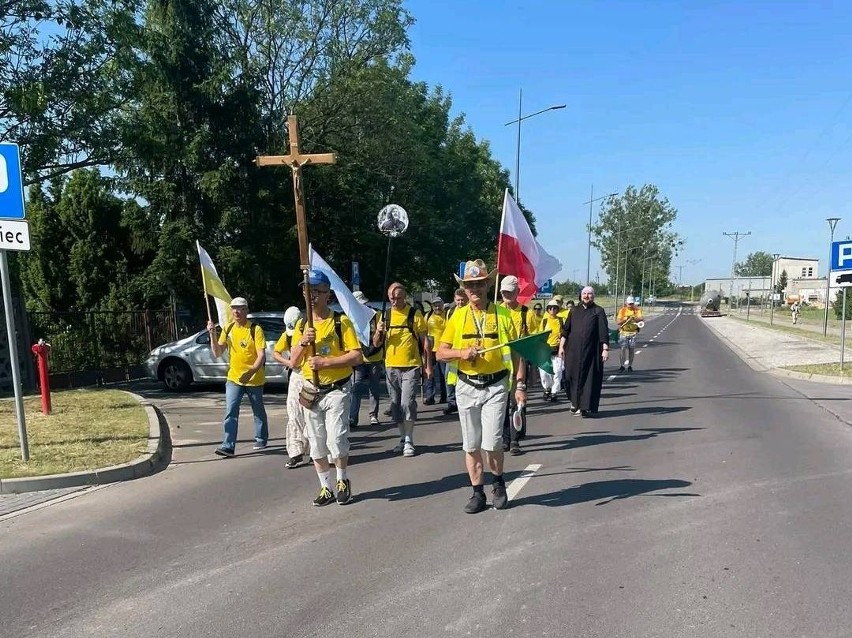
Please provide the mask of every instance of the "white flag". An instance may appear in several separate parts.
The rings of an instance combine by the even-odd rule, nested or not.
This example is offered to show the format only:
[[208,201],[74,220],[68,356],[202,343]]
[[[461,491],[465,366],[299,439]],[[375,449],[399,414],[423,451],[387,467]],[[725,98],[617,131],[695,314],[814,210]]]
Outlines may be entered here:
[[227,291],[218,275],[217,271],[208,253],[197,240],[197,248],[201,265],[203,283],[206,293],[214,297],[218,318],[219,325],[223,327],[233,319],[230,307],[231,296]]
[[331,283],[331,287],[343,311],[352,322],[360,342],[368,345],[371,341],[371,334],[370,323],[376,311],[358,302],[343,281],[330,266],[313,248],[309,245],[309,256],[311,268],[321,271],[327,275]]

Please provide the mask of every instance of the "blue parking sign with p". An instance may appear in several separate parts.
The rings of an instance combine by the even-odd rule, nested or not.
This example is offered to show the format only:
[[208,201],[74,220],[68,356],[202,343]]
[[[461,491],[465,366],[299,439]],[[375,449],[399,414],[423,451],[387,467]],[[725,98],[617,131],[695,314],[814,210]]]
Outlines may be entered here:
[[852,269],[852,241],[846,240],[842,241],[837,241],[832,243],[832,249],[831,270],[848,270]]
[[25,219],[23,183],[21,176],[21,170],[20,153],[18,145],[13,143],[0,143],[0,219]]

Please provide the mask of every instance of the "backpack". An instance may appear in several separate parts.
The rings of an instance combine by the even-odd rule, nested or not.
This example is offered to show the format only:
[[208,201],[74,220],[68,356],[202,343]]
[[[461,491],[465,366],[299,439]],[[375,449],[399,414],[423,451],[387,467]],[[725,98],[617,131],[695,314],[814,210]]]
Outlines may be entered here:
[[[340,350],[344,350],[341,320],[342,313],[333,310],[334,330],[337,336]],[[297,324],[297,327],[300,333],[304,333],[304,330],[306,322],[306,318],[301,318]]]
[[[255,340],[256,330],[258,325],[252,322],[249,322],[250,330],[250,335],[253,343]],[[224,333],[227,341],[228,337],[236,322],[232,322],[225,326]]]

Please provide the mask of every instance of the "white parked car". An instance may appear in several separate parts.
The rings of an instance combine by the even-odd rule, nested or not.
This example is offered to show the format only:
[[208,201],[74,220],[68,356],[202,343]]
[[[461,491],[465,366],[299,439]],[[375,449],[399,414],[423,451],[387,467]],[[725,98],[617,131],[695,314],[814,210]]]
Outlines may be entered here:
[[[210,336],[205,328],[189,337],[159,346],[151,351],[146,363],[150,377],[163,382],[165,389],[171,391],[181,391],[187,389],[192,382],[225,382],[228,368],[228,357],[227,352],[220,358],[214,358],[210,346]],[[262,326],[267,346],[265,372],[266,383],[272,385],[286,385],[288,380],[288,369],[274,361],[272,354],[274,346],[284,330],[283,312],[259,312],[248,314],[248,320]]]

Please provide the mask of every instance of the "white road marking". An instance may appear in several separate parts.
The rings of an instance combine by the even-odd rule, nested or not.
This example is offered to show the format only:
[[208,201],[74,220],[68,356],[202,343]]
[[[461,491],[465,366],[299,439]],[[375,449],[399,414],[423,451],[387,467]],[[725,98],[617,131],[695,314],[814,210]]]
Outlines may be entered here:
[[608,382],[613,381],[616,377],[618,375],[612,374],[614,375],[610,375],[607,379]]
[[520,476],[511,481],[507,488],[507,495],[509,501],[515,498],[515,497],[534,474],[542,468],[542,464],[529,464],[523,471]]

